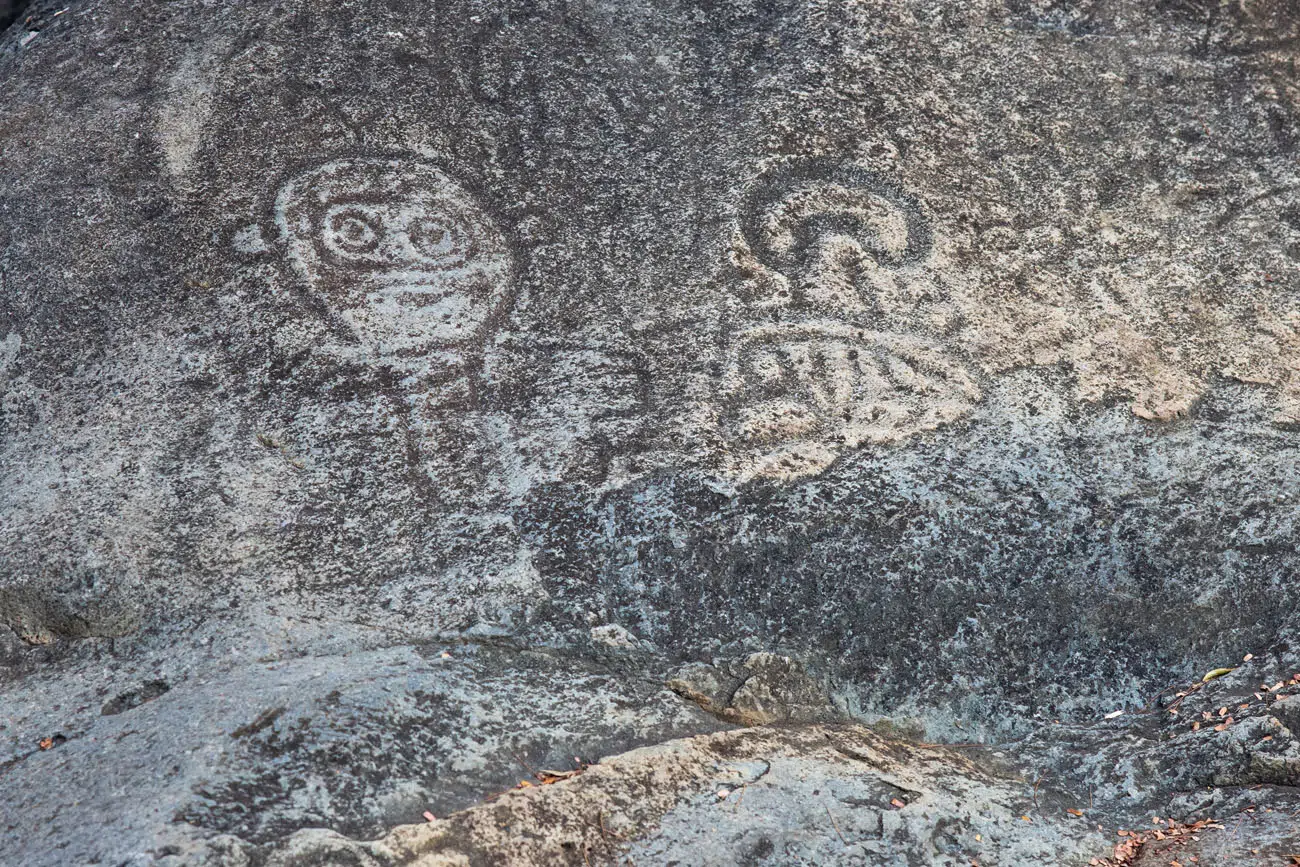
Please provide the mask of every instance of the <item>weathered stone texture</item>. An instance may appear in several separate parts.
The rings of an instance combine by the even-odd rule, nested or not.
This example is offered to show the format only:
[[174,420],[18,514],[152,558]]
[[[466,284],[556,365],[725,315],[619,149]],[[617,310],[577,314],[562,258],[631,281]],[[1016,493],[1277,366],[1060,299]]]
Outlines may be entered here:
[[[996,744],[1077,799],[1090,790],[1110,828],[1153,808],[1207,818],[1189,792],[1294,785],[1296,755],[1268,721],[1146,742],[1156,692],[1254,652],[1290,683],[1300,517],[1300,14],[1291,0],[618,0],[345,0],[341,2],[39,0],[0,7],[0,314],[0,859],[29,865],[281,857],[302,828],[371,839],[394,826],[472,806],[542,763],[601,757],[731,725],[869,723],[912,738]],[[637,810],[622,840],[641,864],[684,859],[704,825],[693,771]],[[778,819],[813,863],[844,857],[810,808]],[[1034,828],[1015,864],[1082,853],[1096,838]],[[938,819],[925,819],[890,857],[946,864]],[[479,806],[435,832],[491,846],[465,829],[498,808]],[[569,805],[568,781],[501,802]],[[804,746],[773,745],[831,780],[833,762]],[[771,797],[806,795],[791,775]]]

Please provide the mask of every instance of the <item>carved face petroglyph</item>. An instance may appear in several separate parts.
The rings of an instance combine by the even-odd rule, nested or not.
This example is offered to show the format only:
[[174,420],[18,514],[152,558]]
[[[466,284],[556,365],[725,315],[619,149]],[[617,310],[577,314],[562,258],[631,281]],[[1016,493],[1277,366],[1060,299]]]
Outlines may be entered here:
[[729,473],[743,479],[757,476],[793,478],[822,471],[846,448],[900,440],[961,418],[981,395],[976,381],[937,337],[891,327],[880,320],[888,314],[905,323],[910,311],[890,311],[872,292],[886,279],[894,279],[931,253],[932,229],[917,201],[877,175],[855,165],[814,160],[780,167],[757,181],[741,214],[741,231],[756,263],[787,281],[791,291],[780,299],[755,302],[753,319],[766,319],[774,307],[782,308],[781,324],[741,324],[730,343],[719,422],[730,452]]
[[290,181],[281,191],[276,202],[276,218],[289,260],[311,290],[352,328],[360,341],[388,363],[411,366],[430,355],[454,356],[480,341],[508,299],[512,267],[504,233],[470,194],[438,168],[426,162],[394,159],[347,159],[327,163]]

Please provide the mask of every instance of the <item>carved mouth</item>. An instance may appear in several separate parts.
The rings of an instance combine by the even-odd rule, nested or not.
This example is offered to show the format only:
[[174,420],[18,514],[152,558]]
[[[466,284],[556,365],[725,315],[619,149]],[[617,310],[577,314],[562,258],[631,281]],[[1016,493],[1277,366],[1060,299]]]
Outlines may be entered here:
[[482,269],[458,268],[454,269],[431,271],[417,271],[411,270],[386,272],[370,277],[367,294],[376,299],[388,301],[399,300],[405,296],[444,296],[452,294],[474,294],[465,292],[472,284],[470,279],[480,274]]

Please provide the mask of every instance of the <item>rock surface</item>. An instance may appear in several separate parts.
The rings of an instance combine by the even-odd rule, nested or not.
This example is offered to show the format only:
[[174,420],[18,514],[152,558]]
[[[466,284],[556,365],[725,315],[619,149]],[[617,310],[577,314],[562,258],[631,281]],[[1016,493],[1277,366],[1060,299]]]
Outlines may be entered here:
[[[248,1],[31,0],[0,10],[0,389],[0,863],[69,864],[401,862],[385,834],[430,810],[447,821],[393,836],[466,863],[630,857],[637,863],[1089,863],[1138,822],[1219,820],[1235,843],[1203,841],[1204,863],[1300,852],[1287,820],[1300,765],[1292,700],[1300,559],[1300,15],[1289,0],[776,0],[445,0]],[[774,770],[745,797],[752,815],[717,813],[708,791],[734,769],[723,745]],[[645,747],[564,781],[481,803],[521,779]],[[888,773],[826,751],[830,730],[888,756]],[[902,774],[932,801],[892,812],[870,800]],[[1251,653],[1256,659],[1182,697],[1162,692]],[[629,781],[660,759],[678,767],[638,803]],[[980,743],[979,756],[926,752],[905,741]],[[607,802],[623,823],[613,843],[587,823]],[[516,831],[491,828],[498,810],[519,812]],[[553,825],[532,855],[514,844]],[[1005,848],[970,849],[976,832]]]
[[1007,864],[1056,864],[1105,847],[1102,835],[1078,819],[1049,822],[1021,817],[1034,808],[1023,782],[983,771],[955,751],[908,746],[859,728],[812,727],[800,729],[748,729],[669,743],[618,756],[560,784],[510,793],[491,803],[424,825],[400,829],[374,844],[355,844],[328,833],[302,832],[269,856],[268,864],[301,863],[302,859],[353,857],[359,865],[551,864],[580,863],[593,858],[645,864],[728,864],[923,863],[934,858],[961,864],[993,852]]

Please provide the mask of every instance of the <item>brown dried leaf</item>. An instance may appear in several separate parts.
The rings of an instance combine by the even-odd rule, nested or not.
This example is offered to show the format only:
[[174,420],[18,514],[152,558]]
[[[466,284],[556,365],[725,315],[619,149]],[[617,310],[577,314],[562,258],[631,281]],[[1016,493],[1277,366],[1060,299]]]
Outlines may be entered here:
[[537,773],[537,777],[542,785],[550,785],[573,777],[582,773],[582,769],[578,769],[565,771],[547,770],[543,769]]

